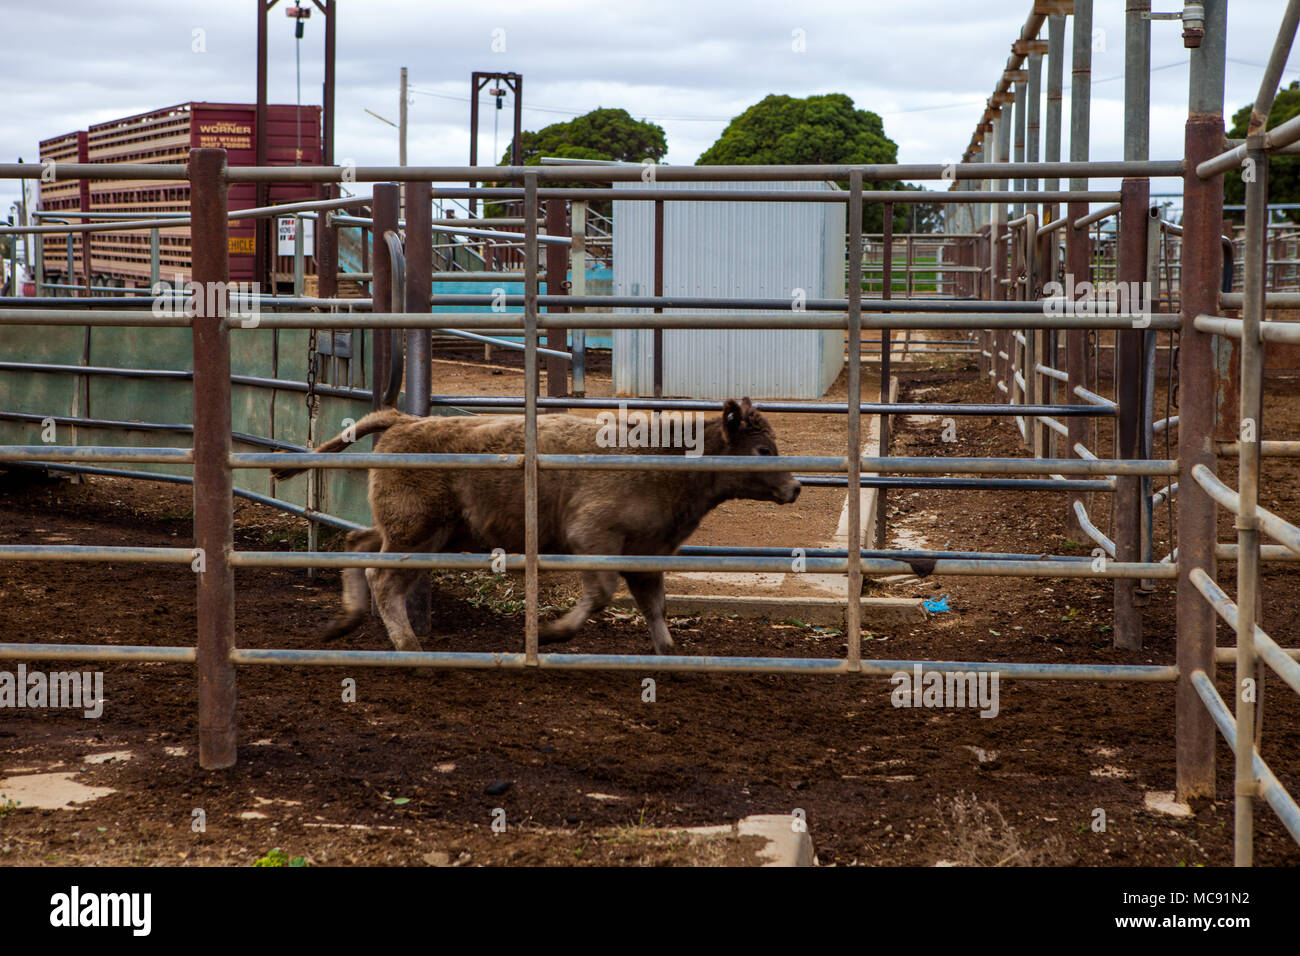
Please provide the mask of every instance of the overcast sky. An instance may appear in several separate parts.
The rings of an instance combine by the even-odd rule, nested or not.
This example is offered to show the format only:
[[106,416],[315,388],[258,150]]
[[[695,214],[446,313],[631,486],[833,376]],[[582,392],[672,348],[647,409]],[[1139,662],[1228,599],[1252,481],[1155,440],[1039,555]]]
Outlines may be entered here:
[[[524,127],[531,130],[600,107],[620,107],[665,127],[671,163],[690,164],[719,136],[729,119],[766,95],[842,92],[881,116],[903,163],[958,160],[1032,4],[1027,0],[885,0],[785,3],[711,0],[601,3],[579,0],[436,3],[417,0],[339,0],[336,157],[363,164],[397,164],[397,131],[365,113],[366,108],[397,120],[399,66],[410,68],[409,162],[423,165],[468,163],[468,89],[471,70],[517,71],[525,78]],[[38,140],[114,118],[191,100],[254,102],[256,0],[68,0],[46,5],[0,0],[0,57],[6,76],[0,123],[0,158],[36,161]],[[1122,138],[1123,0],[1096,0],[1092,115],[1092,157],[1120,159]],[[1151,151],[1155,160],[1180,156],[1186,108],[1187,58],[1176,21],[1153,23]],[[1281,0],[1232,0],[1229,17],[1227,113],[1252,100],[1284,5]],[[295,103],[295,43],[283,0],[270,14],[270,101]],[[323,19],[316,10],[302,42],[302,103],[321,103]],[[490,162],[508,143],[509,107],[503,113],[494,153],[493,111],[485,101],[479,155]],[[0,215],[19,197],[13,181],[0,181]],[[1154,193],[1179,188],[1175,181],[1153,183]],[[1182,7],[1173,0],[1156,0],[1157,9]],[[795,31],[802,31],[804,52],[795,52]],[[1069,63],[1064,111],[1069,114]],[[1298,77],[1289,64],[1284,83]]]

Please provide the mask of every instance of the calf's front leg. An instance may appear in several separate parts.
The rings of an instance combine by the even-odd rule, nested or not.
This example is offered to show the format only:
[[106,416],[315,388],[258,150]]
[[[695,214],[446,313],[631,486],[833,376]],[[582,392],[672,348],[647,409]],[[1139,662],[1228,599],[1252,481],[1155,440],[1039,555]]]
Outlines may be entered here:
[[631,593],[648,624],[655,654],[672,654],[675,648],[665,618],[665,590],[663,574],[659,572],[625,572],[623,576]]

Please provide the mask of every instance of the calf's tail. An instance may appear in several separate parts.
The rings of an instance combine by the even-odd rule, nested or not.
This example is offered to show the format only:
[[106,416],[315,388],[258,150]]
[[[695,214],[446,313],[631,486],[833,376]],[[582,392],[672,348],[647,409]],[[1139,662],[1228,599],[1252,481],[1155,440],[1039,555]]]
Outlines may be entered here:
[[[332,453],[340,451],[364,437],[370,434],[383,431],[413,417],[394,409],[384,409],[367,414],[352,427],[313,449],[317,453]],[[299,467],[272,470],[272,475],[275,480],[285,480],[303,473],[307,468]]]

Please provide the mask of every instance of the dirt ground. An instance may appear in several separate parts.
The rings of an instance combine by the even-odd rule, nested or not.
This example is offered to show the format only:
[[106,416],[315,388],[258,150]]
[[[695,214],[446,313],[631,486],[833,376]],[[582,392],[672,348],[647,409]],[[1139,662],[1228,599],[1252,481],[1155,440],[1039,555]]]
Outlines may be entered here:
[[[105,712],[95,721],[68,710],[0,710],[0,794],[31,773],[66,774],[68,783],[109,790],[70,809],[39,809],[0,795],[0,864],[252,864],[276,850],[307,865],[686,864],[737,862],[735,846],[677,830],[732,822],[749,814],[804,811],[821,864],[1174,866],[1227,865],[1232,861],[1232,759],[1218,743],[1218,798],[1179,818],[1148,807],[1149,795],[1174,789],[1173,685],[1002,681],[998,716],[983,720],[977,710],[895,708],[887,679],[255,668],[239,670],[240,760],[233,769],[208,773],[197,767],[196,685],[191,666],[119,663],[104,666]],[[966,577],[879,584],[872,593],[947,597],[950,609],[921,624],[872,628],[863,651],[872,658],[1141,664],[1174,662],[1172,589],[1161,581],[1145,606],[1145,651],[1111,649],[1109,582]],[[180,645],[194,640],[194,581],[187,567],[0,562],[0,641]],[[191,500],[186,488],[95,478],[80,484],[9,474],[0,488],[0,544],[186,545],[191,538]],[[1086,554],[1089,549],[1064,537],[1064,494],[929,490],[889,495],[890,543],[970,550]],[[310,648],[337,604],[338,575],[287,570],[237,572],[237,643],[246,648]],[[521,586],[454,572],[434,580],[435,650],[516,650],[522,645]],[[844,653],[840,633],[774,622],[703,618],[674,621],[679,648],[688,654],[832,657]],[[790,509],[747,504],[711,518],[692,543],[799,544],[844,498],[831,492]],[[896,419],[892,453],[912,455],[1024,455],[1010,419],[960,418],[954,443],[943,443],[933,420]],[[1263,756],[1292,791],[1300,784],[1300,701],[1275,679],[1266,696]],[[972,363],[948,358],[945,369],[901,368],[901,400],[989,401]],[[577,653],[647,653],[648,638],[638,617],[606,611],[562,650]],[[1269,565],[1265,574],[1262,625],[1284,644],[1294,647],[1300,590],[1288,565]],[[302,524],[245,501],[236,505],[238,548],[301,548]],[[775,422],[783,453],[836,455],[844,424],[822,415]],[[1256,858],[1262,865],[1300,865],[1300,851],[1262,801],[1257,811]],[[1268,460],[1261,503],[1285,516],[1300,516],[1300,477],[1291,463]],[[1265,438],[1300,434],[1296,385],[1283,383],[1267,399]],[[447,381],[449,392],[509,393],[510,371],[470,370]],[[387,649],[381,625],[375,620],[333,647]],[[545,581],[544,603],[561,604],[573,594],[569,581]],[[1157,555],[1167,553],[1167,526],[1157,522]],[[1218,578],[1232,594],[1234,566],[1223,565]],[[657,681],[654,703],[642,699],[647,676]],[[1219,540],[1231,540],[1231,520],[1223,518]],[[344,702],[348,679],[355,681],[356,702]]]

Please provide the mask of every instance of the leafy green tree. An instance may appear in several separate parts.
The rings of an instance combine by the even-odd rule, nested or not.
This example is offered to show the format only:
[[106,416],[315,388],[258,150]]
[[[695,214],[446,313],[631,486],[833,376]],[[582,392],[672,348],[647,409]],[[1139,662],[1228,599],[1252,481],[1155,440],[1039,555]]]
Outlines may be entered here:
[[[660,161],[667,153],[666,135],[661,126],[642,120],[634,120],[626,110],[615,108],[599,108],[568,121],[551,124],[537,131],[522,131],[520,139],[524,165],[540,165],[542,157],[631,162]],[[488,216],[518,214],[517,204],[487,203],[484,214]],[[597,187],[608,184],[567,181],[548,181],[543,179],[538,184],[542,186]],[[612,211],[609,203],[602,201],[593,204],[592,209],[606,217]],[[511,161],[511,148],[507,147],[498,165],[509,165]]]
[[[1270,159],[1268,173],[1268,198],[1270,203],[1300,203],[1300,156],[1277,155]],[[1300,113],[1300,81],[1294,81],[1287,87],[1279,90],[1267,119],[1266,128],[1271,129]],[[1244,205],[1245,185],[1239,171],[1229,171],[1224,179],[1225,205]],[[1246,105],[1236,112],[1228,136],[1232,138],[1245,138],[1249,124],[1251,105]],[[1291,209],[1282,211],[1290,220],[1300,222],[1300,210]],[[1243,210],[1231,210],[1226,214],[1232,221],[1244,220]]]
[[[626,110],[613,108],[599,108],[568,121],[552,124],[537,131],[525,131],[520,134],[524,165],[538,165],[543,156],[584,159],[638,162],[648,159],[658,162],[667,154],[666,132],[659,126],[645,121],[634,120]],[[508,147],[501,159],[500,165],[508,165],[511,157]]]
[[[772,93],[732,120],[718,140],[698,158],[697,165],[777,165],[888,164],[897,162],[897,145],[885,135],[882,118],[873,112],[854,108],[853,100],[841,92],[800,98]],[[879,232],[882,227],[882,209],[878,203],[867,203],[864,208],[864,231]],[[911,214],[903,204],[895,204],[894,229],[902,233],[910,226]],[[934,228],[937,210],[932,204],[916,211],[918,227]],[[863,188],[883,190],[911,189],[898,181],[872,182]]]

